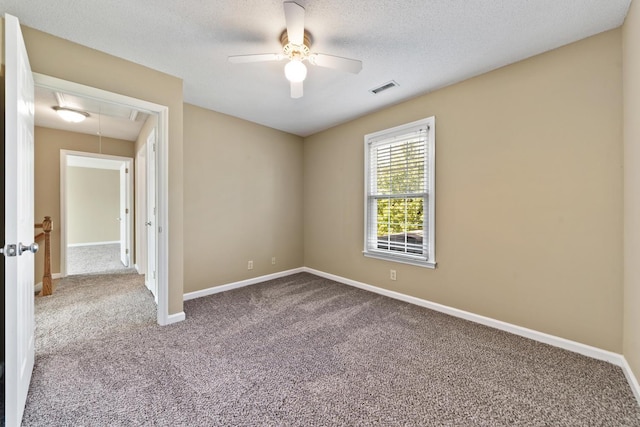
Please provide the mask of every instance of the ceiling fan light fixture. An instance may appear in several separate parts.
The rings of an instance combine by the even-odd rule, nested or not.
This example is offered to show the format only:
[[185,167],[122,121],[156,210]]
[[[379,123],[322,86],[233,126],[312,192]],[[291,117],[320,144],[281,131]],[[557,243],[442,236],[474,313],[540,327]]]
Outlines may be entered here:
[[291,82],[301,82],[305,80],[307,73],[307,69],[305,65],[301,61],[296,59],[292,59],[289,63],[286,64],[284,70],[286,78]]
[[89,117],[89,113],[72,109],[70,108],[54,106],[53,109],[62,119],[68,122],[75,123],[79,123],[83,121],[88,117]]
[[358,74],[362,68],[362,62],[358,60],[319,53],[311,53],[312,36],[304,27],[305,9],[293,0],[288,0],[283,2],[286,27],[280,35],[280,42],[282,46],[282,53],[239,55],[227,57],[230,63],[247,63],[269,61],[277,61],[288,58],[289,62],[284,67],[285,78],[290,82],[291,99],[301,98],[303,94],[303,83],[307,75],[307,69],[303,61],[307,60],[313,65]]

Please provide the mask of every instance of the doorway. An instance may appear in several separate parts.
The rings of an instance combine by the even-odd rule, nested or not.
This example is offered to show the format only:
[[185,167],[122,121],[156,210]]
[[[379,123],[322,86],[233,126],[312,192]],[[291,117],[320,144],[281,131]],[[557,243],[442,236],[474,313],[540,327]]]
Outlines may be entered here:
[[60,150],[60,188],[61,272],[62,277],[79,274],[120,272],[125,270],[134,271],[132,267],[134,246],[133,237],[133,219],[135,215],[133,204],[133,158],[66,150]]
[[[148,253],[146,265],[151,259],[156,267],[154,280],[156,281],[157,321],[162,326],[181,319],[170,319],[168,312],[168,235],[166,231],[168,226],[168,107],[86,86],[39,74],[34,72],[35,86],[51,89],[73,95],[116,105],[124,105],[141,112],[152,115],[156,118],[154,151],[155,155],[154,168],[150,168],[147,161],[147,171],[143,177],[144,182],[136,181],[131,196],[149,183],[153,183],[155,200],[155,219],[147,229],[148,235],[155,239],[154,253]],[[150,221],[138,210],[134,218],[132,228],[138,230]],[[65,262],[61,262],[61,273],[66,274]],[[129,256],[134,255],[130,248]]]

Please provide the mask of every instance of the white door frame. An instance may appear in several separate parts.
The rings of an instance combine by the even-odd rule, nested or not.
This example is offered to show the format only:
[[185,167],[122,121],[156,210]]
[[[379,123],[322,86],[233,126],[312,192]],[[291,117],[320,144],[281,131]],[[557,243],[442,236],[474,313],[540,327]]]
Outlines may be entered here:
[[157,131],[157,145],[156,149],[157,159],[157,183],[156,187],[158,196],[157,205],[157,223],[155,228],[158,258],[157,278],[158,282],[158,296],[157,319],[158,324],[165,325],[171,323],[168,311],[168,298],[169,294],[168,284],[169,270],[168,247],[169,225],[168,210],[168,177],[169,173],[168,160],[168,145],[169,107],[119,94],[63,80],[37,73],[33,73],[36,86],[64,91],[71,94],[130,106],[135,109],[155,114],[158,118]]
[[[67,167],[72,166],[71,158],[82,158],[78,163],[79,166],[92,168],[105,168],[100,163],[116,165],[110,169],[119,171],[122,165],[132,172],[133,158],[86,152],[67,150],[62,149],[60,152],[60,231],[60,273],[62,277],[66,277],[68,270],[67,244],[68,236],[67,177]],[[127,173],[125,180],[125,205],[129,210],[129,214],[125,215],[126,233],[126,240],[124,244],[129,251],[129,256],[131,256],[133,245],[133,237],[131,231],[133,228],[133,216],[131,214],[133,187],[133,180],[132,173]],[[122,211],[121,205],[118,212]],[[118,185],[122,188],[122,182]]]

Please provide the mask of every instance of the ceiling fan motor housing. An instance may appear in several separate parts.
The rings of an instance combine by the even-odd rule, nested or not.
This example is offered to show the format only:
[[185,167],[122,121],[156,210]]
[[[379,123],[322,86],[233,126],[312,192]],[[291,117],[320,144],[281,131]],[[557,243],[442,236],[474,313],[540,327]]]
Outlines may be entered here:
[[306,30],[304,30],[303,45],[297,45],[289,42],[287,31],[285,28],[280,37],[280,40],[283,47],[283,51],[286,56],[290,59],[296,59],[302,61],[308,58],[310,54],[310,49],[312,40],[310,33]]

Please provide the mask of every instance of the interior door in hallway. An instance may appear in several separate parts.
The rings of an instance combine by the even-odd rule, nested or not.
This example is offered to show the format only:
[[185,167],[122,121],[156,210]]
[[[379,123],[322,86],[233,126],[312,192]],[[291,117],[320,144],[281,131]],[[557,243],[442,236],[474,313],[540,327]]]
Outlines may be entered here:
[[156,130],[154,129],[149,135],[146,142],[146,191],[147,201],[146,205],[147,217],[146,225],[147,235],[147,252],[145,282],[147,286],[154,296],[156,303],[158,302],[157,281],[157,249],[156,245],[158,228],[157,219],[156,171]]
[[5,142],[5,240],[2,244],[5,267],[5,421],[7,426],[17,426],[21,424],[35,358],[34,329],[34,253],[38,247],[33,243],[34,233],[34,82],[18,19],[5,13],[4,18],[4,46],[3,57],[5,68],[4,80],[5,88]]
[[129,187],[127,184],[129,169],[127,163],[120,164],[119,173],[119,217],[120,239],[120,258],[124,267],[130,267],[130,258],[129,237],[131,232],[130,227],[130,216],[131,218],[129,203],[130,196],[129,193]]

